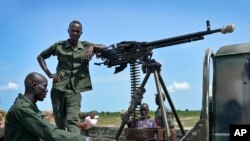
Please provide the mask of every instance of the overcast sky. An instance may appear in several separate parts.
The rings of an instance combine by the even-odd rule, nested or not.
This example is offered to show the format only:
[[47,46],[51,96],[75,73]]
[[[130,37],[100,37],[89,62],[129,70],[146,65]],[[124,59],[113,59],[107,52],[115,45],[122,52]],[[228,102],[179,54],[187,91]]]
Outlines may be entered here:
[[[76,0],[72,1],[66,0],[45,0],[41,1],[25,0],[0,0],[0,31],[1,36],[0,75],[0,108],[8,110],[13,103],[18,93],[23,93],[24,89],[23,80],[27,74],[34,71],[45,74],[40,67],[36,59],[37,55],[55,42],[67,39],[68,35],[67,30],[69,22],[73,20],[78,20],[82,22],[84,28],[81,40],[108,45],[114,44],[123,41],[151,41],[206,30],[206,20],[210,20],[211,25],[211,29],[215,29],[220,28],[227,24],[236,24],[236,29],[234,33],[223,35],[218,33],[206,36],[204,40],[154,50],[153,58],[162,64],[162,69],[161,73],[176,108],[182,110],[189,109],[198,110],[201,108],[202,74],[203,57],[206,49],[211,47],[215,53],[221,46],[249,42],[250,24],[249,9],[250,1],[246,0],[212,0],[208,1],[194,0],[119,0]],[[104,66],[95,66],[93,62],[102,62],[94,57],[90,64],[90,68],[93,90],[88,92],[82,93],[82,111],[96,110],[101,111],[120,111],[128,108],[130,100],[130,79],[129,68],[122,72],[117,74],[113,74],[115,68],[107,68]],[[151,110],[157,109],[154,100],[154,95],[156,91],[154,80],[152,76],[146,86],[146,91],[143,101],[149,104]],[[44,102],[38,102],[38,105],[41,110],[47,110],[52,109],[49,92]],[[55,72],[57,60],[54,56],[46,60],[48,66],[51,71]],[[51,79],[49,79],[49,84],[48,89],[51,90]]]

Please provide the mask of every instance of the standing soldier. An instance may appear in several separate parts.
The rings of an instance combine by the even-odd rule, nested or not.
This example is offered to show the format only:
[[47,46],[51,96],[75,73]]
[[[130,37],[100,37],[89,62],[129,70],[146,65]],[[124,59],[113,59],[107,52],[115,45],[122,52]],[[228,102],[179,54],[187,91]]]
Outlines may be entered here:
[[[79,41],[79,39],[82,34],[82,25],[79,21],[73,20],[69,25],[68,31],[69,39],[61,41],[55,43],[47,49],[43,51],[39,54],[37,58],[39,63],[41,67],[48,77],[53,79],[53,84],[51,92],[51,97],[53,108],[53,113],[55,116],[55,121],[57,126],[61,129],[67,129],[67,131],[76,133],[80,135],[80,130],[77,126],[78,118],[78,114],[80,113],[81,101],[81,92],[87,91],[92,89],[89,71],[89,62],[96,51],[102,47],[99,45],[95,45],[91,43],[84,41]],[[45,59],[50,58],[48,57],[53,56],[57,56],[58,62],[55,74],[52,74],[46,66]]]

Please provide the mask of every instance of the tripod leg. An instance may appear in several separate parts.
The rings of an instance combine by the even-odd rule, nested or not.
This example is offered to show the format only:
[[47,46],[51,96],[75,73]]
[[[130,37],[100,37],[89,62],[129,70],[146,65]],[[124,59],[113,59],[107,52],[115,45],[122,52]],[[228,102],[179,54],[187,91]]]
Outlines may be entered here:
[[169,95],[168,91],[160,74],[160,73],[157,72],[158,74],[161,85],[165,94],[171,108],[176,120],[183,135],[185,135],[185,132],[180,120],[175,108],[172,101],[170,96]]
[[147,73],[143,80],[143,82],[142,82],[140,87],[143,88],[144,88],[146,84],[151,73]]
[[159,95],[158,97],[159,103],[163,117],[163,122],[165,130],[167,136],[167,140],[169,140],[170,136],[170,132],[169,127],[167,120],[167,115],[163,99],[162,95],[163,96],[161,89],[161,85],[159,79],[159,73],[158,75],[157,71],[155,71],[154,74],[156,86],[158,95]]
[[[127,114],[124,116],[126,116],[125,120],[123,120],[121,124],[117,133],[116,132],[115,140],[118,141],[120,135],[125,126],[128,122],[130,118],[130,115],[131,117],[133,111],[136,107],[138,105],[135,105],[135,99],[133,99],[133,96],[132,97],[129,108],[128,107]],[[140,87],[138,88],[144,88],[146,84],[147,80],[148,81],[150,74],[151,73],[147,73],[143,80],[143,82],[142,82]],[[136,91],[133,95],[136,95],[137,89]]]

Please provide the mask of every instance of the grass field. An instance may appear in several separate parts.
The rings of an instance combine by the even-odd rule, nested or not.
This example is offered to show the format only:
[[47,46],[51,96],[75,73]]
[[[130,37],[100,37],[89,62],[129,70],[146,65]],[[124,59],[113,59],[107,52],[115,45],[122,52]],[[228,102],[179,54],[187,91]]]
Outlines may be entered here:
[[[99,112],[99,120],[96,126],[99,127],[120,127],[121,121],[121,113],[119,112]],[[184,128],[185,129],[189,129],[195,125],[195,124],[199,119],[200,115],[200,111],[177,111],[177,113],[182,124]],[[45,118],[47,120],[52,123],[54,123],[54,118],[52,112],[53,111],[46,111],[47,115]],[[151,119],[155,119],[154,118],[155,111],[150,111],[150,115]],[[175,119],[175,127],[177,128],[179,127]]]
[[[118,112],[103,112],[99,113],[99,120],[97,124],[97,126],[102,127],[120,127],[121,122],[120,113]],[[199,119],[200,115],[200,111],[177,111],[177,113],[179,117],[184,128],[185,129],[189,129],[194,126],[194,125]],[[154,111],[151,111],[150,114],[151,119],[155,118],[154,117]],[[175,119],[175,127],[178,128],[178,125]]]

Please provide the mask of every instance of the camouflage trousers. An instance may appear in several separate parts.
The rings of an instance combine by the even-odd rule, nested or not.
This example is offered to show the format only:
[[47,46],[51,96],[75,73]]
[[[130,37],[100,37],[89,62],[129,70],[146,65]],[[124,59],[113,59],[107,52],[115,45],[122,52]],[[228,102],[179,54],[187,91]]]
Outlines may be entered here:
[[72,90],[62,91],[52,88],[51,93],[51,97],[53,109],[53,111],[55,122],[58,128],[65,130],[67,129],[67,131],[72,132],[78,134],[80,134],[80,130],[77,125],[78,123],[78,119],[80,111],[81,103],[81,96],[80,92],[75,92]]

